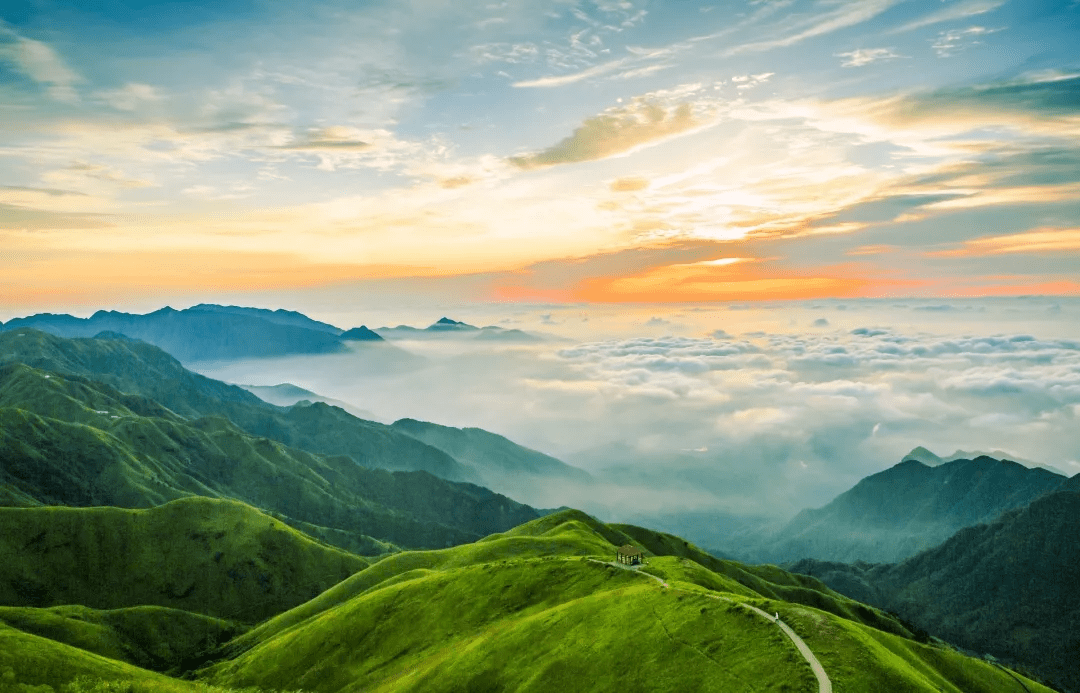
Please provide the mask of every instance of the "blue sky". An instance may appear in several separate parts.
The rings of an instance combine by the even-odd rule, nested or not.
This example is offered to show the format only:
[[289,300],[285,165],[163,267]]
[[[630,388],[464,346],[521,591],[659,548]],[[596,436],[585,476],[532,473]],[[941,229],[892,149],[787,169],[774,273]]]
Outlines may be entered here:
[[0,308],[7,316],[48,309],[210,300],[335,290],[343,299],[409,282],[463,301],[667,303],[837,297],[1075,294],[1080,290],[1080,3],[1023,0],[768,0],[713,3],[617,0],[470,2],[410,1],[356,3],[0,3]]

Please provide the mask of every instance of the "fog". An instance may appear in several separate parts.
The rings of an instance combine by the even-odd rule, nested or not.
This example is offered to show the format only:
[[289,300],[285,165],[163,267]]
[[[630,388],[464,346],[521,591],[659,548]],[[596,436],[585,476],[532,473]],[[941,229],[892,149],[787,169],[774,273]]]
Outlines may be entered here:
[[1070,475],[1080,472],[1080,338],[1079,303],[1039,298],[960,302],[833,302],[753,308],[693,309],[538,309],[501,318],[496,307],[477,308],[473,314],[449,316],[478,324],[498,323],[564,337],[538,344],[514,345],[450,337],[358,346],[346,354],[192,365],[203,374],[235,383],[270,385],[288,382],[371,412],[384,423],[407,417],[459,427],[482,427],[592,472],[601,482],[588,488],[550,487],[520,491],[521,500],[546,507],[571,504],[615,520],[678,515],[790,517],[804,507],[819,507],[866,476],[895,464],[919,444],[943,456],[958,450],[1002,450],[1023,459],[1051,465]]

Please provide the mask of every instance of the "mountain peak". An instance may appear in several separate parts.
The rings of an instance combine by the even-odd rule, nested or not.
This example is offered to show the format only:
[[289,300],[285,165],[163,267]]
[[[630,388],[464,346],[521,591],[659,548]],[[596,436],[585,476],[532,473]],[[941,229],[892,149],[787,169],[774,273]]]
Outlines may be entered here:
[[902,463],[914,460],[922,463],[929,467],[935,467],[941,465],[944,460],[940,457],[923,446],[918,446],[906,455],[901,461]]
[[363,325],[359,327],[350,329],[338,336],[342,340],[371,341],[384,341],[382,337],[375,332]]

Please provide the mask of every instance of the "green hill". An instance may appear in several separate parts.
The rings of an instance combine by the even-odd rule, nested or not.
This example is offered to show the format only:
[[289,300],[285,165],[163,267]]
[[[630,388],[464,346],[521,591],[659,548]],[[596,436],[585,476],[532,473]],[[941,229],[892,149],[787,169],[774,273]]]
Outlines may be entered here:
[[237,635],[243,628],[234,622],[185,611],[154,606],[143,606],[105,610],[97,610],[78,605],[43,608],[0,607],[0,622],[28,634],[39,636],[99,655],[156,671],[193,669],[204,661],[205,654],[217,645]]
[[[823,666],[834,691],[895,691],[998,692],[1018,685],[1009,673],[946,648],[914,642],[898,621],[865,607],[839,614],[758,592],[738,578],[766,591],[788,587],[794,599],[815,592],[841,608],[847,602],[810,578],[795,576],[771,566],[753,568],[717,563],[728,575],[697,562],[706,556],[679,538],[629,526],[605,525],[578,511],[568,509],[473,543],[442,550],[396,553],[365,568],[311,600],[262,623],[212,652],[196,651],[191,631],[158,634],[181,642],[171,652],[190,650],[212,661],[189,682],[166,678],[70,645],[88,642],[102,652],[127,656],[119,615],[70,609],[1,611],[23,631],[0,624],[0,674],[9,685],[48,684],[57,693],[214,693],[303,689],[309,693],[368,691],[817,691],[817,682],[809,664],[777,625],[749,607],[775,612],[806,641]],[[616,546],[627,542],[644,549],[647,565],[635,571],[610,564]],[[1047,693],[1046,688],[1022,678],[1031,693]],[[67,623],[78,615],[87,621],[79,628]],[[41,636],[58,633],[68,645]],[[70,685],[73,676],[90,676]]]
[[1029,506],[1006,513],[992,523],[965,528],[944,543],[897,564],[857,565],[801,560],[790,569],[818,576],[837,590],[894,611],[920,627],[965,648],[994,655],[1007,661],[1017,663],[1072,690],[1080,690],[1080,630],[1080,596],[1076,588],[1080,581],[1080,493],[1069,487],[1034,500]]
[[183,417],[221,416],[249,434],[264,437],[313,453],[329,455],[347,455],[362,466],[399,471],[425,471],[448,480],[475,481],[473,475],[450,456],[386,425],[356,418],[344,410],[318,402],[310,406],[278,407],[265,402],[246,390],[190,372],[174,357],[150,344],[123,338],[67,339],[36,330],[24,328],[0,333],[0,363],[21,363],[50,372],[87,378],[110,386],[121,392],[138,395],[156,402]]
[[368,564],[360,557],[315,542],[281,522],[239,502],[192,497],[145,510],[110,508],[0,508],[0,555],[6,556],[0,567],[0,605],[40,607],[77,604],[100,610],[144,605],[154,605],[243,622],[257,622],[305,602]]
[[[386,543],[408,547],[439,547],[467,542],[537,517],[537,511],[472,484],[455,484],[422,472],[391,472],[359,466],[351,458],[310,454],[242,431],[220,416],[186,417],[141,395],[131,395],[85,377],[52,373],[16,363],[0,367],[0,483],[11,505],[28,506],[36,503],[90,506],[146,507],[189,495],[238,499],[273,513],[310,534],[351,550],[379,554],[391,548]],[[424,444],[402,435],[416,447]]]

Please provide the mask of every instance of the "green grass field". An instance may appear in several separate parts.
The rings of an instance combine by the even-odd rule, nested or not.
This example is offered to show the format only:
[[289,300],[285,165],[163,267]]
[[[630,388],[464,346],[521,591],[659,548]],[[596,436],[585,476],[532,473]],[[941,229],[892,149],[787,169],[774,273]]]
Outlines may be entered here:
[[[789,574],[773,566],[746,566],[710,557],[678,538],[634,527],[605,525],[578,511],[562,511],[474,543],[443,550],[394,553],[360,570],[308,601],[269,618],[216,647],[198,638],[211,624],[221,636],[236,624],[193,614],[177,615],[177,623],[164,627],[165,608],[95,611],[78,607],[0,609],[0,635],[0,691],[47,693],[262,693],[300,690],[310,693],[437,691],[817,691],[817,682],[808,664],[775,624],[744,607],[747,603],[781,615],[818,655],[837,692],[900,691],[992,692],[1021,689],[1003,670],[942,647],[918,644],[893,618],[836,595],[813,579]],[[646,550],[647,564],[640,569],[666,579],[668,590],[649,577],[610,564],[616,546],[630,542]],[[152,652],[175,675],[178,659],[207,662],[186,681],[167,677],[129,663]],[[1033,693],[1050,690],[1024,681]]]

